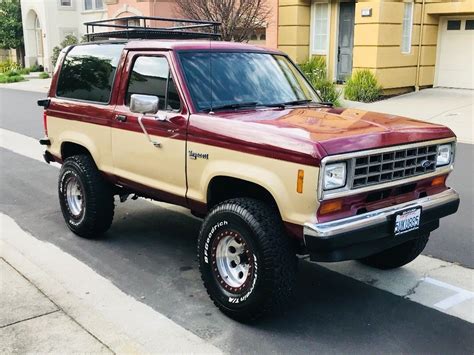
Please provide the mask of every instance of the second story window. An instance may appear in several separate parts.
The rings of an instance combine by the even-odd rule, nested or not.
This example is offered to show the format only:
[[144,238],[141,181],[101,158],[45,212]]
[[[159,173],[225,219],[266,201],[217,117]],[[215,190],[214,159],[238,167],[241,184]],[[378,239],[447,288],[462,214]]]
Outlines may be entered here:
[[72,5],[72,0],[60,0],[60,6],[63,7],[71,7]]
[[414,5],[413,2],[408,2],[404,4],[403,30],[402,37],[401,52],[408,55],[411,51],[412,36],[413,20],[413,9]]
[[84,9],[87,10],[102,10],[104,6],[103,5],[103,0],[84,0]]

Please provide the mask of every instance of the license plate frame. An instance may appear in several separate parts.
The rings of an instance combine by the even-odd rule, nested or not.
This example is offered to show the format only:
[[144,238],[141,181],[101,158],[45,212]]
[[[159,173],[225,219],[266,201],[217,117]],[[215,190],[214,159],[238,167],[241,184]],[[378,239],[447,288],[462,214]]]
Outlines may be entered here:
[[422,208],[420,207],[414,207],[396,213],[394,219],[393,230],[394,236],[399,236],[419,229],[421,220],[421,216]]

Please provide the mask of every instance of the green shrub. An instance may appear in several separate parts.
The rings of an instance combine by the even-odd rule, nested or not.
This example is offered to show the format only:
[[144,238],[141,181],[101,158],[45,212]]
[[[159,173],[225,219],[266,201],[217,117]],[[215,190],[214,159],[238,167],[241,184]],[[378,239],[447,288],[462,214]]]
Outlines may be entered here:
[[5,76],[10,77],[22,75],[20,74],[20,70],[12,70],[8,71],[2,74]]
[[0,61],[0,73],[5,73],[13,70],[17,70],[21,68],[21,66],[15,62],[14,62],[10,60]]
[[321,97],[324,102],[330,102],[336,106],[340,106],[339,98],[341,94],[334,83],[327,78],[327,71],[325,57],[317,56],[313,57],[306,62],[300,65],[300,68],[315,89],[319,91]]
[[300,65],[300,68],[308,79],[312,82],[316,80],[326,79],[326,71],[327,73],[325,58],[320,56],[315,56],[317,57],[313,57],[304,63]]
[[22,75],[26,75],[30,74],[31,70],[30,68],[23,68],[21,69],[20,70],[19,68],[18,73]]
[[344,97],[349,100],[355,101],[366,102],[372,102],[378,100],[382,93],[382,87],[379,85],[375,76],[369,69],[365,69],[363,70],[359,70],[354,72],[351,77],[347,80],[346,85],[344,91]]
[[0,74],[0,83],[12,83],[22,81],[26,79],[20,75],[9,76],[2,74]]
[[44,70],[43,66],[41,65],[35,64],[27,69],[31,72],[43,72]]
[[39,78],[42,79],[50,78],[50,75],[46,72],[42,72],[39,74]]

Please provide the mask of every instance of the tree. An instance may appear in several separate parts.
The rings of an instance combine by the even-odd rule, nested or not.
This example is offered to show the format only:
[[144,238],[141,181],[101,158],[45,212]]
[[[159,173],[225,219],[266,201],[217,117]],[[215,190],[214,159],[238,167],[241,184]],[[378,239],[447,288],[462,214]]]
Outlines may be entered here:
[[186,18],[198,20],[209,20],[223,23],[221,24],[221,35],[223,40],[229,41],[246,42],[251,34],[257,29],[266,27],[266,23],[269,13],[269,9],[265,0],[176,0],[180,15]]
[[0,0],[0,48],[5,49],[16,49],[17,62],[20,63],[24,66],[24,47],[22,23],[20,0]]
[[79,43],[78,42],[78,38],[73,35],[66,35],[64,39],[60,44],[59,46],[55,46],[53,49],[53,55],[52,53],[51,61],[53,65],[53,67],[55,66],[60,53],[62,49],[68,46]]

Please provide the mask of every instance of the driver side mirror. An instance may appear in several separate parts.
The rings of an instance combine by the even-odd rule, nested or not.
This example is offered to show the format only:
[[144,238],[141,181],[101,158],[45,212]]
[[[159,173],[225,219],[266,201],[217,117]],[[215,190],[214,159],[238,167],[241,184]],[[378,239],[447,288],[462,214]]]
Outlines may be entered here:
[[132,94],[130,100],[130,110],[135,113],[146,114],[156,114],[158,111],[159,103],[159,99],[157,96],[137,94]]

